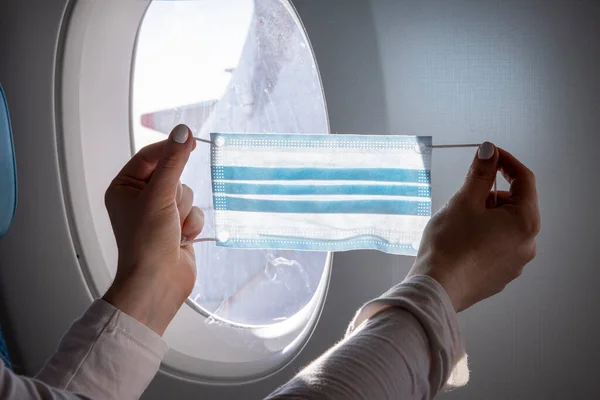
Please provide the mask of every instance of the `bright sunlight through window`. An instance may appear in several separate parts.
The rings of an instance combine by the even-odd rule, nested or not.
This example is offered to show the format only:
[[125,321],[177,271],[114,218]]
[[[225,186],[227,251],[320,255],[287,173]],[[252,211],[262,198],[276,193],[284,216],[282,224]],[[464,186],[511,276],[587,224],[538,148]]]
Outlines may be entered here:
[[[132,90],[133,141],[135,151],[150,143],[165,139],[170,130],[179,123],[186,123],[197,137],[208,139],[210,132],[282,133],[327,133],[329,129],[323,90],[311,46],[295,11],[287,0],[199,0],[195,1],[154,1],[148,9],[139,32]],[[267,326],[287,320],[307,306],[314,295],[327,266],[327,253],[310,252],[237,250],[217,247],[212,243],[196,244],[198,277],[191,299],[198,311],[218,321],[240,326]],[[214,238],[209,146],[199,143],[181,180],[195,191],[195,204],[204,210],[206,218],[204,236]]]

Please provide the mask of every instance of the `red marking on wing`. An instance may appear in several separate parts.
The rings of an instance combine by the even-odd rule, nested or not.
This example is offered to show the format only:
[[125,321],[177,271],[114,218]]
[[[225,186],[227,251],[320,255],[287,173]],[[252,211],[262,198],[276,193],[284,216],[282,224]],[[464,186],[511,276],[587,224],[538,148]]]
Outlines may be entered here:
[[147,114],[143,114],[141,117],[141,122],[142,126],[143,126],[150,129],[154,129],[154,124],[153,113],[149,113]]

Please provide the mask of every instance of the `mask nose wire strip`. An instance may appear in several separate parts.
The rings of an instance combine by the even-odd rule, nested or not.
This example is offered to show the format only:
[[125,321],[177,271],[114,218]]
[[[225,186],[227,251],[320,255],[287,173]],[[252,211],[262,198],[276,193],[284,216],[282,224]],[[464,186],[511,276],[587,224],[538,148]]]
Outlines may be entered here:
[[[438,149],[447,148],[464,148],[475,147],[479,147],[482,145],[480,144],[451,144],[447,145],[438,145],[426,146],[433,149],[440,148]],[[215,143],[209,140],[194,137],[195,140],[199,142],[210,144],[214,144]]]
[[[482,144],[450,144],[448,145],[438,145],[426,146],[432,149],[463,148],[480,147]],[[196,243],[209,242],[216,242],[219,241],[215,238],[202,238],[189,241],[186,238],[182,237],[181,246],[184,246]],[[497,177],[496,177],[493,190],[494,194],[494,207],[497,207]],[[215,144],[212,141],[204,139],[193,137],[196,141],[208,144]]]

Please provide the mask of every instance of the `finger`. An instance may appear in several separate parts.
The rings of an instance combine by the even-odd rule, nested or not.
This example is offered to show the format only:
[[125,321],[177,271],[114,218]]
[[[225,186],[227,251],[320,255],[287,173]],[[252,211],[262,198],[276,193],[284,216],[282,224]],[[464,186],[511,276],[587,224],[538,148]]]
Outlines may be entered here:
[[204,216],[203,212],[199,208],[194,206],[189,213],[183,224],[182,229],[182,235],[189,241],[193,240],[202,232],[204,225]]
[[537,203],[537,193],[535,179],[535,174],[519,161],[513,155],[502,149],[499,149],[499,168],[505,178],[510,183],[511,202],[516,203],[522,202],[529,203]]
[[179,182],[177,187],[176,194],[176,202],[178,205],[181,201],[183,193],[183,187],[181,183],[182,182]]
[[177,203],[177,205],[180,217],[180,222],[182,226],[189,215],[192,209],[194,196],[191,188],[184,184],[180,187],[182,187],[182,193],[180,198]]
[[166,142],[163,148],[163,153],[158,162],[149,183],[150,190],[158,196],[164,196],[164,200],[173,201],[181,175],[188,160],[193,147],[193,139],[189,129],[186,125],[181,124],[174,128]]
[[495,194],[494,192],[490,192],[486,201],[486,208],[492,208],[501,207],[501,206],[509,203],[510,195],[511,194],[507,191],[499,191]]
[[473,161],[461,191],[462,196],[475,204],[479,204],[484,208],[489,194],[494,184],[497,172],[498,152],[492,143],[486,142],[480,146]]
[[127,164],[122,168],[117,177],[123,177],[137,180],[146,181],[150,178],[163,154],[166,141],[162,141],[147,146],[143,148],[135,154]]

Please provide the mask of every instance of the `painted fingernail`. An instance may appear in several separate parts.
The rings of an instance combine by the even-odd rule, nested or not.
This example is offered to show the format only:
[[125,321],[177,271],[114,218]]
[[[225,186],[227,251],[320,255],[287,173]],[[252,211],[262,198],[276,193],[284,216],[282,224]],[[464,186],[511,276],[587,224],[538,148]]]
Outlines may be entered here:
[[176,142],[181,144],[186,143],[189,135],[189,129],[186,125],[180,124],[174,128],[172,135],[172,139]]
[[481,160],[487,160],[491,159],[494,155],[495,151],[495,147],[492,143],[488,142],[484,142],[480,147],[478,153],[478,158]]

